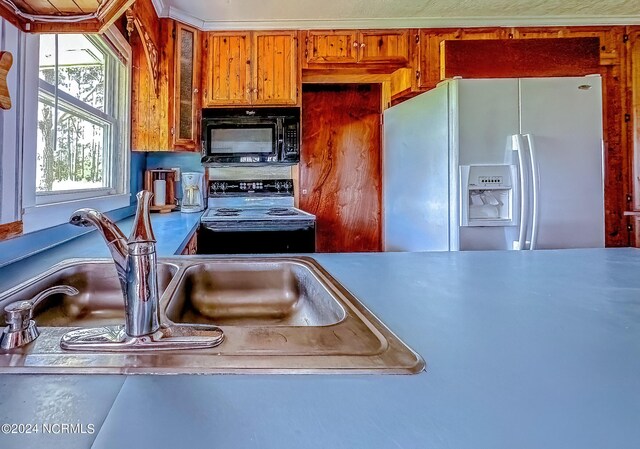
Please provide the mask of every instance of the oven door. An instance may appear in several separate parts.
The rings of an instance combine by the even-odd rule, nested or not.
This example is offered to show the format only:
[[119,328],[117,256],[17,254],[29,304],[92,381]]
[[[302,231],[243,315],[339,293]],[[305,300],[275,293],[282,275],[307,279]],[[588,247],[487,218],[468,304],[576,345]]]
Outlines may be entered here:
[[307,223],[303,225],[284,227],[266,227],[262,229],[254,227],[235,227],[231,226],[219,227],[212,223],[201,223],[198,235],[197,254],[267,254],[290,253],[315,253],[315,223]]
[[203,121],[203,155],[202,162],[208,164],[258,164],[279,162],[279,154],[278,143],[281,142],[282,128],[278,120],[262,119],[245,119],[239,120],[227,120],[215,119]]

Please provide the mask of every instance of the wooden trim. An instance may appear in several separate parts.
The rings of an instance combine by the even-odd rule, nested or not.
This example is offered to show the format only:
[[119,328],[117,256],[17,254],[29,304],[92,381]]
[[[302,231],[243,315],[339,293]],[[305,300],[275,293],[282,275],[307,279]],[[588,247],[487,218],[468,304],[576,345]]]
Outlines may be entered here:
[[0,224],[0,241],[8,239],[23,234],[23,225],[22,221],[17,221],[4,224]]
[[23,31],[25,30],[25,22],[15,15],[11,9],[4,5],[5,4],[0,3],[0,16],[19,29]]
[[440,45],[440,61],[441,79],[448,79],[458,76],[469,78],[541,77],[564,76],[569,75],[578,76],[598,73],[600,64],[600,42],[598,37],[574,37],[568,38],[503,39],[459,40],[443,40]]
[[101,33],[108,28],[119,18],[123,15],[128,8],[132,6],[135,0],[113,0],[106,6],[102,10],[98,17],[100,23],[100,27],[98,31]]

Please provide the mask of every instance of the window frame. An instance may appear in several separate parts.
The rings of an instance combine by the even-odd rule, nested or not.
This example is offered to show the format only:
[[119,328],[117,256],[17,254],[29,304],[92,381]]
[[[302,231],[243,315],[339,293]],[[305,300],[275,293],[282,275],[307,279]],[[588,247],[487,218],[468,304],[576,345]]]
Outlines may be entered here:
[[[89,207],[107,211],[129,206],[131,197],[129,184],[130,172],[130,140],[131,64],[131,48],[125,38],[114,26],[101,35],[85,35],[95,44],[108,55],[109,63],[105,65],[105,79],[104,112],[99,109],[78,100],[67,92],[40,79],[39,72],[39,36],[28,39],[26,52],[28,72],[25,81],[27,86],[33,85],[25,99],[25,129],[38,129],[38,109],[41,97],[48,97],[51,102],[55,101],[56,90],[58,97],[58,109],[67,108],[78,114],[82,119],[91,121],[94,117],[107,123],[113,132],[105,132],[114,142],[103,150],[110,153],[103,157],[103,163],[113,164],[105,173],[110,174],[109,186],[91,189],[78,189],[55,192],[37,192],[37,152],[38,140],[37,133],[26,133],[23,137],[24,158],[23,183],[23,220],[25,233],[65,223],[72,212],[78,208]],[[114,88],[111,93],[107,92],[107,82]],[[123,64],[118,67],[118,60]]]

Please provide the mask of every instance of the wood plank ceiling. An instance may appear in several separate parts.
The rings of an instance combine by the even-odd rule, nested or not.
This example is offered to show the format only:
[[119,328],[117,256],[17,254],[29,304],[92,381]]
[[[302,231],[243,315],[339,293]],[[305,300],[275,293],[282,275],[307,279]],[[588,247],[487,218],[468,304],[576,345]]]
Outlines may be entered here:
[[95,33],[102,32],[108,27],[130,7],[134,0],[0,0],[0,15],[24,31],[36,33],[51,33],[55,32],[78,33]]
[[72,15],[91,14],[96,12],[103,0],[12,0],[15,5],[24,13],[31,15],[44,15],[63,16]]

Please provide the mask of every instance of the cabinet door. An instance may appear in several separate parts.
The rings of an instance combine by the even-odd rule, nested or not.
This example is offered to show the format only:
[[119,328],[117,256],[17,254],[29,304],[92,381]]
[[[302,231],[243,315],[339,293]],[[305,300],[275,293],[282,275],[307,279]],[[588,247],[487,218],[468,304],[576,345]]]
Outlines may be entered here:
[[418,84],[420,88],[431,88],[441,81],[440,68],[440,43],[445,40],[468,39],[500,39],[506,37],[507,31],[502,28],[470,28],[468,29],[426,29],[420,30],[418,35],[419,41],[419,69],[417,74],[418,80]]
[[307,31],[305,56],[307,63],[318,64],[326,63],[330,64],[343,63],[357,63],[359,44],[357,41],[357,32],[352,30],[344,30],[340,31]]
[[297,33],[293,30],[283,32],[254,32],[252,47],[252,57],[254,72],[252,88],[253,96],[253,104],[262,105],[276,105],[297,104],[298,75],[297,52]]
[[359,62],[366,63],[384,63],[409,64],[409,30],[402,30],[392,31],[388,30],[386,31],[361,31],[358,36],[359,50]]
[[190,150],[197,150],[199,138],[200,108],[198,89],[200,83],[199,56],[199,35],[196,29],[176,22],[175,35],[174,66],[173,116],[172,131],[174,148]]
[[206,80],[203,95],[205,106],[210,106],[235,104],[242,105],[251,103],[250,81],[251,77],[250,54],[250,32],[214,32],[208,34],[206,41],[206,50],[207,60],[205,66],[205,74]]

